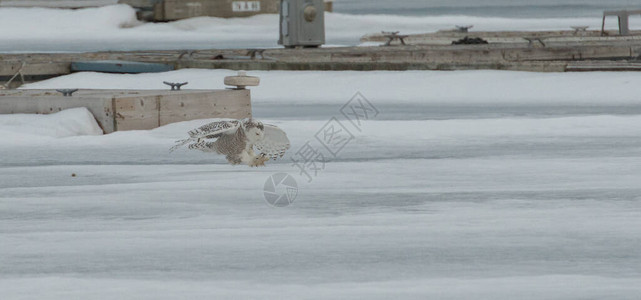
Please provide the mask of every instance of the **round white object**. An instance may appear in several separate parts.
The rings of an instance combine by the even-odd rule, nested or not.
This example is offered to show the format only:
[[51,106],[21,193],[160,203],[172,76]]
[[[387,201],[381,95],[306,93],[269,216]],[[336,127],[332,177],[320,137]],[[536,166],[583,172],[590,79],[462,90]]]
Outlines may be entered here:
[[259,77],[251,76],[228,76],[224,78],[224,84],[230,86],[236,86],[239,88],[243,88],[246,86],[258,86],[260,82],[260,78]]

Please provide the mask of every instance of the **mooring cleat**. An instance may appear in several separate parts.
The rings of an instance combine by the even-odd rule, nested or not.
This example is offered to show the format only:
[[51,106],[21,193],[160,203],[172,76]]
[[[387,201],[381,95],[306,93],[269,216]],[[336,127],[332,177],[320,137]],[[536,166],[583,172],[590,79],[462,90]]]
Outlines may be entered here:
[[265,59],[264,55],[263,54],[266,49],[247,49],[247,54],[245,55],[249,56],[250,59],[253,60],[257,59],[258,56],[260,56],[260,59]]
[[67,97],[71,97],[73,93],[79,90],[80,89],[57,89],[55,90],[63,94],[63,96]]
[[458,32],[465,33],[469,32],[469,28],[470,29],[475,26],[471,25],[466,25],[462,26],[458,25],[455,25],[457,33]]
[[383,31],[380,33],[382,33],[384,37],[388,38],[388,41],[382,46],[391,46],[391,44],[394,40],[398,40],[400,41],[402,45],[406,45],[405,40],[403,40],[409,36],[407,35],[399,35],[400,31],[396,31],[390,32]]
[[181,90],[181,87],[184,85],[188,84],[188,82],[180,83],[175,83],[164,81],[162,82],[165,84],[171,86],[171,90]]

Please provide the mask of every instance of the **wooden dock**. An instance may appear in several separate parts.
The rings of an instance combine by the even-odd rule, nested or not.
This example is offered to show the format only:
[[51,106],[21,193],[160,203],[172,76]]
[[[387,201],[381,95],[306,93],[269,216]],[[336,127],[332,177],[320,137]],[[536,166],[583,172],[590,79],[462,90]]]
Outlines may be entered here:
[[[71,53],[36,53],[0,54],[0,90],[0,113],[48,113],[79,106],[88,107],[106,133],[121,130],[150,129],[174,122],[206,118],[243,118],[251,116],[250,90],[188,90],[180,91],[82,90],[68,98],[53,90],[10,90],[24,82],[34,81],[71,73],[74,69],[91,71],[93,65],[105,70],[119,72],[137,72],[140,66],[147,68],[159,66],[168,69],[197,68],[243,70],[458,70],[483,69],[552,72],[581,71],[641,71],[641,39],[634,37],[619,38],[593,37],[589,40],[572,41],[569,37],[557,36],[557,41],[544,42],[539,45],[524,41],[468,45],[418,44],[365,47],[342,47],[287,49],[218,49],[186,51],[150,51]],[[255,83],[241,81],[245,76],[240,76],[239,87]],[[83,68],[71,67],[81,61]],[[113,62],[116,68],[108,65]]]
[[[637,64],[641,58],[641,39],[637,36],[624,38],[604,37],[586,41],[549,41],[542,45],[529,43],[525,40],[518,43],[492,43],[481,45],[429,45],[421,44],[363,47],[341,47],[290,49],[277,48],[271,49],[217,49],[186,51],[151,51],[27,54],[0,54],[0,85],[10,88],[19,85],[23,80],[27,82],[39,80],[70,73],[72,62],[84,62],[114,60],[165,64],[175,69],[193,68],[244,70],[356,70],[360,71],[379,70],[451,70],[484,69],[553,72],[575,71],[577,65],[593,65],[597,63],[610,63],[608,70],[628,71],[634,69],[627,66]],[[12,84],[5,84],[13,77]]]
[[64,96],[56,90],[10,90],[0,91],[0,114],[27,113],[48,114],[75,107],[85,107],[90,110],[105,133],[111,133],[115,131],[152,129],[157,127],[176,122],[198,119],[217,118],[232,118],[239,119],[251,117],[251,110],[250,91],[246,89],[238,90],[183,90],[179,91],[161,90],[79,90],[71,96]]
[[[450,30],[442,30],[437,32],[420,34],[408,34],[404,39],[406,43],[413,45],[450,45],[455,41],[465,38],[479,38],[484,40],[491,44],[507,44],[539,47],[542,46],[551,46],[549,47],[577,44],[587,46],[593,44],[622,43],[633,43],[641,41],[641,31],[630,31],[628,35],[623,36],[614,31],[606,31],[586,30],[586,27],[579,27],[573,30],[535,31],[466,31],[454,29]],[[360,41],[363,43],[371,42],[378,43],[385,43],[388,39],[385,33],[381,32],[364,35]],[[400,41],[393,41],[391,45],[399,45]],[[532,44],[533,40],[538,42]]]

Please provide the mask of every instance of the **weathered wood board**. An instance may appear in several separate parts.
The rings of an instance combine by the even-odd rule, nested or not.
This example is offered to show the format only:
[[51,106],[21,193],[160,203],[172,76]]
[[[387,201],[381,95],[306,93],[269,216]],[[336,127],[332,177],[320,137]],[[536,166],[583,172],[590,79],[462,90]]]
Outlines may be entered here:
[[115,113],[114,121],[116,130],[122,131],[131,130],[146,130],[155,128],[160,126],[159,117],[159,96],[127,94],[114,97],[113,100],[113,105]]
[[192,0],[188,1],[178,0],[165,0],[158,4],[161,8],[156,7],[154,18],[159,21],[176,20],[201,16],[210,16],[227,18],[236,17],[245,17],[258,14],[271,13],[278,13],[279,7],[279,0],[221,0],[217,1],[205,0]]
[[71,63],[71,72],[87,72],[120,73],[130,73],[134,74],[139,73],[150,73],[165,72],[175,70],[173,65],[158,63],[152,63],[136,62],[120,60],[98,60],[96,61],[75,61]]
[[[188,95],[177,93],[163,97],[159,99],[159,125],[164,125],[189,119],[220,118],[232,118],[239,119],[251,117],[251,111],[250,90],[217,90],[206,93]],[[217,99],[213,102],[211,99]]]
[[86,107],[94,116],[104,132],[109,133],[115,131],[114,123],[112,102],[111,98],[98,96],[88,93],[88,91],[79,91],[72,97],[64,97],[55,90],[5,90],[0,92],[0,114],[28,113],[41,114],[46,114],[58,112],[65,109],[80,107]]
[[249,90],[183,90],[179,91],[157,90],[80,90],[69,97],[64,97],[55,90],[5,90],[0,92],[0,114],[26,113],[45,114],[57,112],[68,108],[85,107],[90,110],[105,133],[129,130],[147,130],[172,123],[197,119],[216,118],[230,118],[239,119],[251,117],[251,103]]
[[142,51],[80,53],[18,54],[0,54],[0,84],[9,80],[25,61],[23,75],[40,77],[67,74],[71,71],[69,67],[71,61],[81,61],[120,60],[136,62],[150,62],[172,66],[176,69],[189,68],[198,68],[244,70],[441,70],[486,69],[563,72],[568,64],[589,60],[637,63],[641,54],[641,38],[631,36],[626,38],[612,37],[598,37],[599,41],[567,42],[546,42],[545,46],[536,44],[528,45],[527,41],[512,44],[458,45],[415,45],[380,47],[340,47],[293,49],[284,49],[280,48],[266,49],[252,59],[251,53],[257,49],[229,49]]

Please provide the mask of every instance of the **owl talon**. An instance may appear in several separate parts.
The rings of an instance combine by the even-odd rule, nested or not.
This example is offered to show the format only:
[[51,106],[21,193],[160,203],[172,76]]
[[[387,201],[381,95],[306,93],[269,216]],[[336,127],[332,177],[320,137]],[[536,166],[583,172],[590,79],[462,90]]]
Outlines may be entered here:
[[253,162],[249,165],[252,167],[265,166],[265,162],[269,160],[269,157],[265,156],[264,154],[260,154],[260,155],[254,157]]

